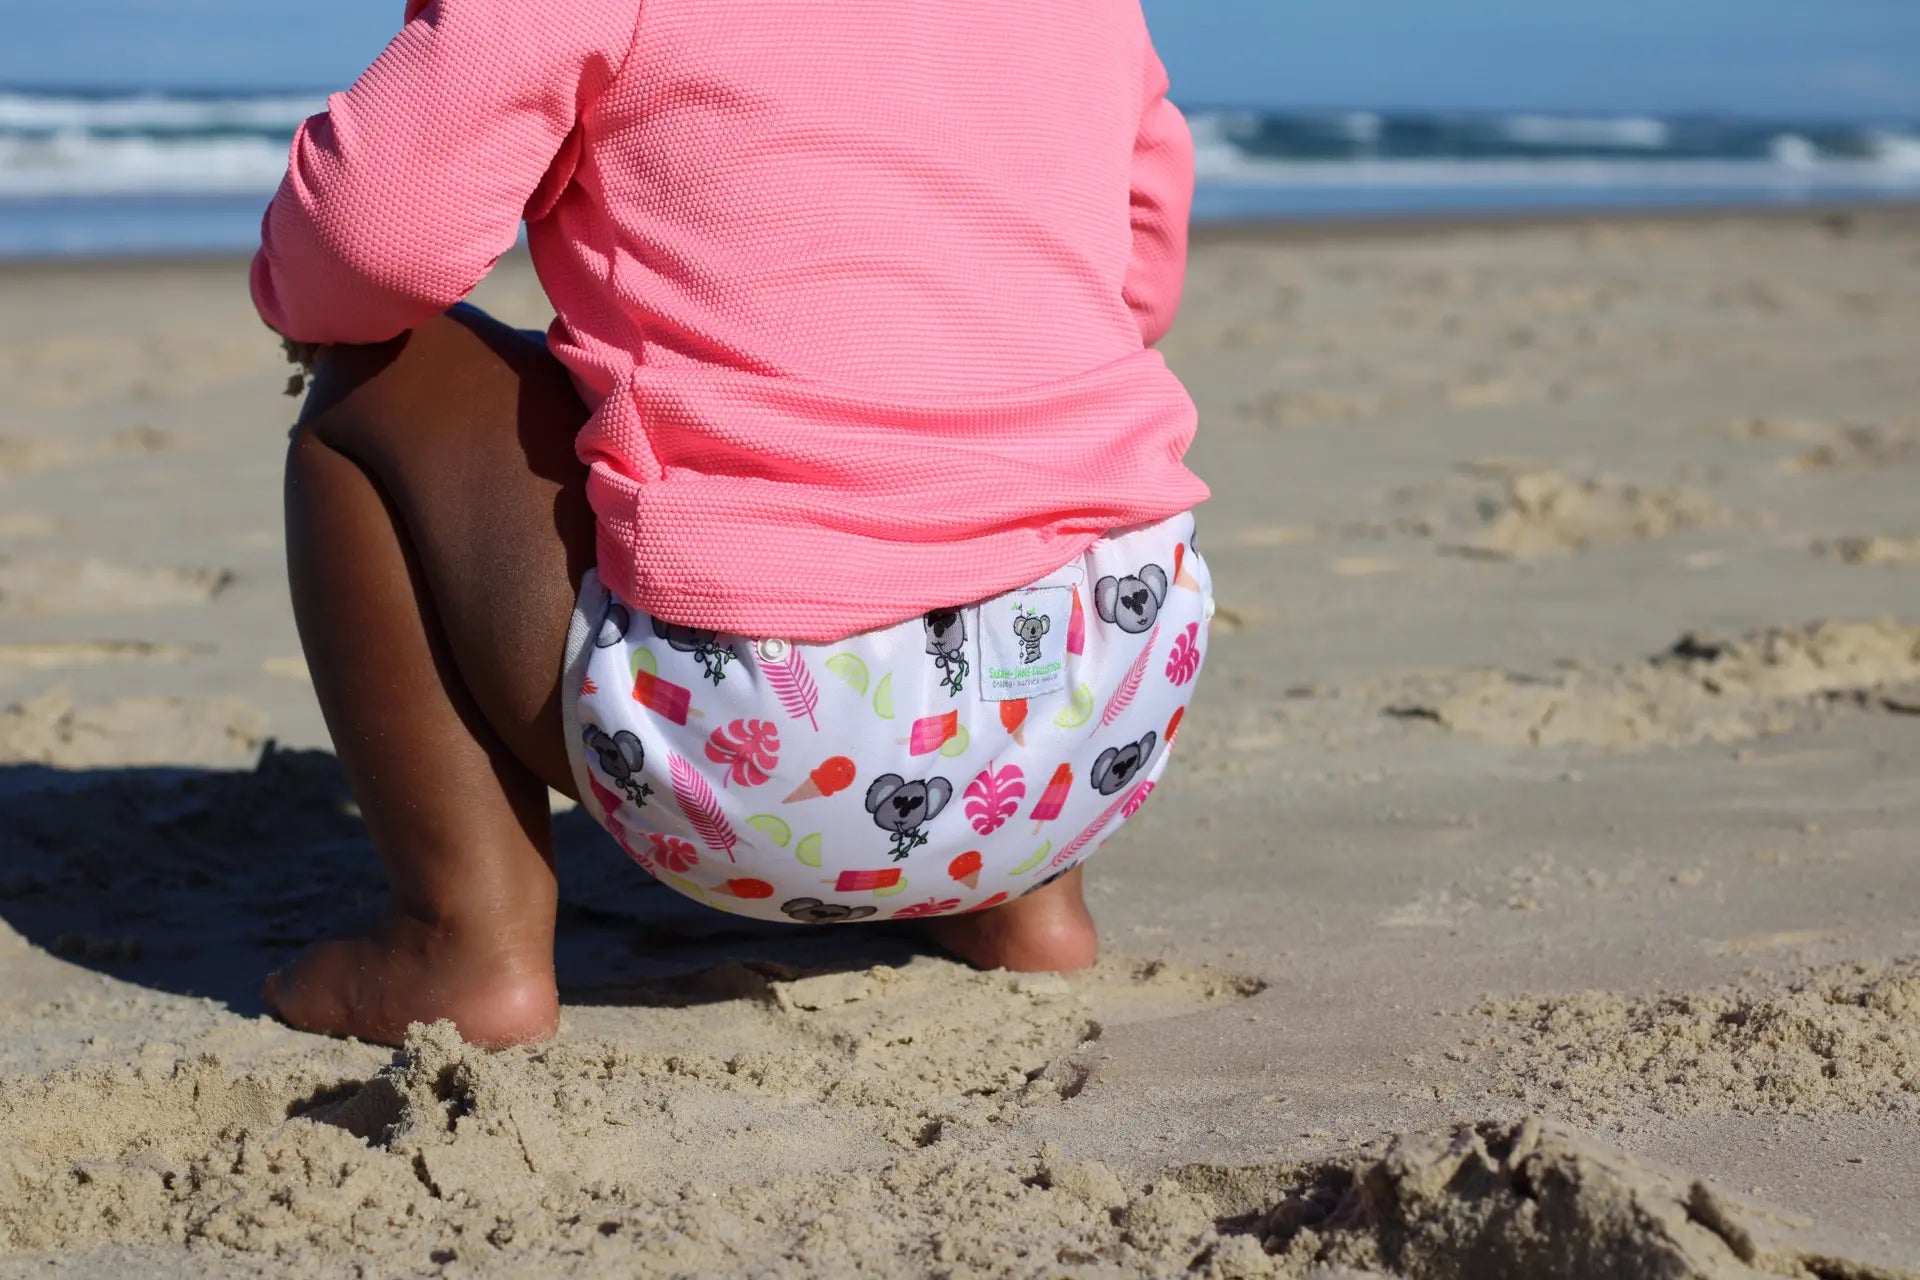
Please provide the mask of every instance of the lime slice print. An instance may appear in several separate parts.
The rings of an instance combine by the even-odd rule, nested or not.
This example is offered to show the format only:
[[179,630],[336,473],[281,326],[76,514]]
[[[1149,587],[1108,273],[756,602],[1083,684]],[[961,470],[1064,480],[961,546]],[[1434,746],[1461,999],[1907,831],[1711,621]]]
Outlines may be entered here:
[[822,865],[821,838],[819,832],[803,837],[795,847],[795,856],[801,864],[811,868],[818,868]]
[[970,744],[970,734],[964,724],[958,724],[954,735],[941,747],[940,754],[946,759],[955,759],[961,756],[967,751]]
[[897,882],[891,886],[876,888],[871,891],[875,897],[893,897],[905,892],[909,884],[908,878],[903,874]]
[[873,704],[875,712],[882,718],[890,720],[895,717],[895,711],[892,684],[892,674],[888,673],[881,680],[875,692]]
[[867,666],[861,658],[851,653],[841,653],[830,656],[823,665],[827,671],[845,681],[857,695],[864,696],[869,688],[869,674]]
[[1069,707],[1054,718],[1054,724],[1060,728],[1069,729],[1081,727],[1087,723],[1092,716],[1094,700],[1092,690],[1084,681],[1075,690]]
[[790,842],[792,833],[789,824],[778,816],[767,814],[760,814],[745,819],[747,825],[763,833],[777,845],[785,849]]
[[658,665],[656,656],[651,650],[644,648],[634,648],[631,653],[630,663],[631,667],[631,674],[636,675],[643,671],[651,675],[658,675]]
[[1035,869],[1052,851],[1052,841],[1047,841],[1028,860],[1010,870],[1009,875],[1019,875],[1027,873]]
[[695,881],[673,874],[661,874],[660,879],[676,890],[698,901],[711,903],[704,888]]

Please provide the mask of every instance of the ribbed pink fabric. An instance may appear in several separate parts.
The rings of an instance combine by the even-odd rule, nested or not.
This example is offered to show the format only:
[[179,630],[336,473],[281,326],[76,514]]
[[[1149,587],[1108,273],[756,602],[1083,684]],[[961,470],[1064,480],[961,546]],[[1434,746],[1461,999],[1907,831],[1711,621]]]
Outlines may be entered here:
[[1024,585],[1066,563],[1107,530],[1161,520],[1201,502],[1207,490],[1181,463],[1196,422],[1191,400],[1151,346],[1170,324],[1182,289],[1193,145],[1132,0],[547,0],[414,0],[401,33],[358,82],[299,130],[287,178],[266,215],[252,286],[261,316],[284,335],[314,343],[391,339],[466,296],[528,221],[533,259],[558,315],[549,339],[595,413],[577,441],[599,526],[599,574],[622,597],[672,622],[820,643]]

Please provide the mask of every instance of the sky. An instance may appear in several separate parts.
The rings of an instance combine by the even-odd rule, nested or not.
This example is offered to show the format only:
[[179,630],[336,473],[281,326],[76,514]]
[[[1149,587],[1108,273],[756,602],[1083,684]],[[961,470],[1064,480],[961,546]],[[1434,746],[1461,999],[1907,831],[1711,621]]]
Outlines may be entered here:
[[[1748,114],[1920,118],[1920,0],[1144,0],[1154,37],[1173,78],[1175,99],[1189,105],[1571,110],[1603,112],[1713,110]],[[0,83],[42,86],[247,88],[335,86],[347,82],[377,51],[399,19],[399,0],[0,0]]]

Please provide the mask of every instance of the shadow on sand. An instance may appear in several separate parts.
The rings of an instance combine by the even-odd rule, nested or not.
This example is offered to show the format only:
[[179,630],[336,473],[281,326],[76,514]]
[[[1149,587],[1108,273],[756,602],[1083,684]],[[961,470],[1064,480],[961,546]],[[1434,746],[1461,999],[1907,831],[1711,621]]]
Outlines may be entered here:
[[[269,745],[253,770],[154,768],[66,770],[34,765],[0,766],[0,917],[31,942],[71,961],[153,989],[214,999],[243,1015],[261,1014],[260,979],[307,942],[351,930],[380,904],[384,890],[378,867],[334,757],[323,751],[284,751]],[[769,924],[717,912],[660,885],[634,866],[583,812],[572,811],[556,818],[561,890],[557,966],[563,1001],[575,1004],[688,1005],[741,995],[741,962],[775,977],[900,963],[929,948],[895,926],[836,927]]]

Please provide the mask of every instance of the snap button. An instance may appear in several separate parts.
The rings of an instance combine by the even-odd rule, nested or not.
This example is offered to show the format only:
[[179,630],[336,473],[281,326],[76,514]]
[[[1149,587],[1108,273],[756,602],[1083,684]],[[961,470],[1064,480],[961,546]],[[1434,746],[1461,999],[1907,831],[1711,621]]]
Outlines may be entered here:
[[787,659],[791,647],[787,641],[776,639],[760,639],[755,644],[756,651],[761,661],[769,663],[781,663]]

